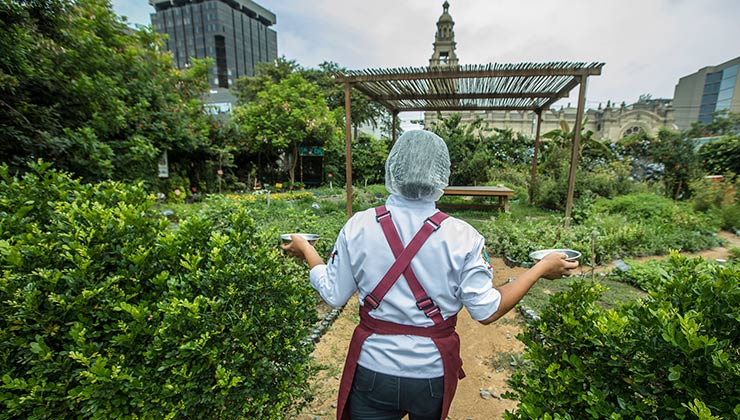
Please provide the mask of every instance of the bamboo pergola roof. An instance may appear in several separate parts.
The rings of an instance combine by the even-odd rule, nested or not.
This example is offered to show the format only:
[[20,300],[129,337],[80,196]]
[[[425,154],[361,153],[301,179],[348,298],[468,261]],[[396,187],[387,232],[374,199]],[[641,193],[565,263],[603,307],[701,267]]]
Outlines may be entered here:
[[559,99],[567,97],[572,89],[579,85],[581,76],[600,75],[603,63],[550,62],[544,63],[495,64],[446,67],[417,67],[386,69],[349,70],[335,75],[338,82],[348,83],[392,112],[419,111],[509,110],[546,110]]
[[392,115],[392,141],[395,142],[396,119],[399,112],[410,111],[465,111],[469,110],[510,111],[534,111],[537,115],[537,124],[530,189],[535,183],[542,112],[559,100],[569,96],[571,90],[579,86],[578,104],[574,129],[565,216],[565,226],[569,225],[580,146],[580,134],[585,106],[586,81],[588,77],[600,75],[604,63],[560,62],[500,64],[382,69],[348,70],[335,74],[336,81],[345,85],[345,125],[346,145],[347,217],[352,215],[352,178],[351,111],[350,89],[355,88],[388,109]]

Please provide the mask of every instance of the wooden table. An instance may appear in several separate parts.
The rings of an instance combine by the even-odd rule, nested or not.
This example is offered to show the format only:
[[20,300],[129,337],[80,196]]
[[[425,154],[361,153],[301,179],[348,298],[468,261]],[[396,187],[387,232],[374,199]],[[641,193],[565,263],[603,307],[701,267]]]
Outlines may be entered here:
[[498,197],[498,204],[452,204],[442,203],[437,206],[441,207],[475,209],[496,209],[508,212],[508,198],[514,195],[514,191],[508,188],[499,186],[450,186],[444,189],[444,195],[449,196],[471,196],[494,197]]

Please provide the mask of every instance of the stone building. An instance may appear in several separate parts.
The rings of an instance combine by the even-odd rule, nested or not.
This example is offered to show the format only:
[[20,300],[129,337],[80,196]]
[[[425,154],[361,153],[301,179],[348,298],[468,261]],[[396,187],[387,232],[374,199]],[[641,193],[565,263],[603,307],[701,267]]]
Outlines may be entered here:
[[[616,140],[635,132],[643,131],[654,136],[661,127],[677,128],[673,122],[673,113],[669,99],[644,99],[634,104],[614,106],[608,103],[606,107],[586,110],[585,115],[584,131],[594,131],[594,138]],[[490,128],[510,129],[530,137],[534,137],[536,128],[536,116],[534,112],[528,111],[464,111],[460,112],[463,122],[471,122],[477,119],[481,119]],[[558,109],[552,109],[542,112],[541,132],[543,133],[560,128],[560,121],[566,121],[572,129],[575,121],[576,107],[562,107]],[[428,127],[435,121],[451,114],[450,112],[426,112],[424,116],[424,125]]]
[[[609,102],[603,107],[599,105],[598,109],[586,109],[585,116],[584,130],[594,131],[594,138],[616,140],[634,132],[641,131],[654,135],[664,126],[675,129],[673,110],[670,99],[658,99],[642,98],[637,103],[616,105]],[[530,111],[460,111],[463,122],[470,122],[481,118],[489,128],[510,129],[531,137],[535,137],[536,123],[536,115]],[[438,20],[433,52],[429,63],[430,67],[455,66],[459,64],[455,50],[456,44],[454,37],[454,21],[449,12],[449,3],[445,1],[442,14]],[[560,121],[564,120],[573,128],[577,109],[569,106],[547,110],[542,112],[541,133],[560,128]],[[424,112],[424,126],[429,127],[434,121],[444,118],[453,112]]]
[[449,13],[449,4],[446,0],[443,5],[443,13],[438,20],[437,25],[437,30],[435,34],[435,38],[433,54],[429,63],[429,67],[450,66],[456,66],[459,64],[456,54],[456,44],[454,38],[454,22]]

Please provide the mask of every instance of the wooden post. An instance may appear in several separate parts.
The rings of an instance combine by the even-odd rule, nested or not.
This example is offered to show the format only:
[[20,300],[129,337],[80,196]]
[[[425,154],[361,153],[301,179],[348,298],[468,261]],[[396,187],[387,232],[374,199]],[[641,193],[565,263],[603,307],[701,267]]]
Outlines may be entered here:
[[391,110],[392,116],[392,128],[391,143],[390,147],[392,148],[394,145],[397,139],[397,134],[396,127],[397,121],[398,111],[393,110],[392,112]]
[[568,182],[564,226],[569,227],[574,191],[575,181],[579,158],[582,123],[585,105],[586,84],[587,80],[587,76],[580,76],[580,83],[579,94],[576,118],[574,130],[574,135],[571,152],[571,163]]
[[345,82],[345,120],[346,142],[346,207],[347,216],[348,218],[352,216],[352,153],[351,124],[352,122],[351,117],[350,82]]
[[531,177],[529,193],[529,203],[534,205],[534,197],[536,181],[536,177],[538,161],[538,152],[540,144],[540,137],[542,114],[542,109],[536,109],[535,112],[537,116],[536,134],[535,139],[533,161],[531,173]]

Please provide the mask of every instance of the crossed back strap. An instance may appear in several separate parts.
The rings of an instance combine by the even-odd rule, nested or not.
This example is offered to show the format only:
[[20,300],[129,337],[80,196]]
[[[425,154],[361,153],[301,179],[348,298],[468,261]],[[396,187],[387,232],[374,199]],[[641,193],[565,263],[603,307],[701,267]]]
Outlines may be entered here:
[[380,223],[387,241],[396,259],[374,290],[364,298],[364,302],[371,310],[377,308],[385,295],[395,283],[399,277],[403,273],[416,300],[416,307],[437,324],[444,322],[439,308],[429,296],[419,281],[410,265],[412,259],[431,234],[439,228],[442,222],[449,217],[446,213],[438,212],[426,219],[422,227],[404,249],[404,247],[397,230],[391,218],[391,214],[384,205],[376,208],[376,220]]

